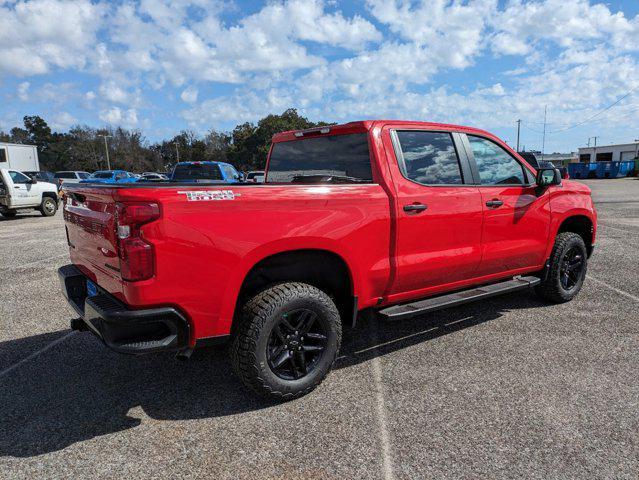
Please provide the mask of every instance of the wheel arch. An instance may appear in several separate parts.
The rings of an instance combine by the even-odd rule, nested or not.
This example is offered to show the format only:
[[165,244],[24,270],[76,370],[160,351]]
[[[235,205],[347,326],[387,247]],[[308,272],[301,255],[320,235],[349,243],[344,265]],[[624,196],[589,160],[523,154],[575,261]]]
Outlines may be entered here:
[[334,251],[314,248],[281,251],[265,256],[255,263],[245,274],[237,294],[233,312],[232,334],[235,320],[241,309],[244,302],[270,285],[285,282],[299,282],[313,285],[331,296],[335,302],[345,323],[350,322],[357,308],[357,298],[355,294],[355,284],[353,273],[346,260]]
[[593,241],[595,232],[594,228],[594,224],[591,218],[586,215],[577,214],[569,216],[562,220],[557,230],[556,235],[566,232],[570,232],[575,233],[581,236],[585,244],[589,258],[593,250]]

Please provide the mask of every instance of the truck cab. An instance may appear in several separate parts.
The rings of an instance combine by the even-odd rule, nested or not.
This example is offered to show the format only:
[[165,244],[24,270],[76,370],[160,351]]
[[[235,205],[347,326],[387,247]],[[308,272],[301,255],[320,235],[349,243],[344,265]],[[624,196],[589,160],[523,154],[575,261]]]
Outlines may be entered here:
[[54,216],[58,207],[58,190],[56,185],[52,183],[38,181],[38,180],[16,170],[0,169],[0,213],[3,217],[10,218],[15,217],[19,210],[36,209],[40,211],[43,216]]

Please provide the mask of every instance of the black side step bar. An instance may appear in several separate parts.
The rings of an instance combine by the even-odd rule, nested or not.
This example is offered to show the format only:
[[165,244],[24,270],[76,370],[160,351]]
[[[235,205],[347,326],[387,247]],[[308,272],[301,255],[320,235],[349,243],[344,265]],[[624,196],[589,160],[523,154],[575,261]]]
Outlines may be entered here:
[[401,320],[426,313],[483,299],[509,292],[530,288],[540,283],[539,277],[530,276],[524,277],[516,277],[510,280],[498,283],[487,285],[440,296],[425,299],[405,304],[393,306],[383,309],[378,312],[381,317],[387,320]]

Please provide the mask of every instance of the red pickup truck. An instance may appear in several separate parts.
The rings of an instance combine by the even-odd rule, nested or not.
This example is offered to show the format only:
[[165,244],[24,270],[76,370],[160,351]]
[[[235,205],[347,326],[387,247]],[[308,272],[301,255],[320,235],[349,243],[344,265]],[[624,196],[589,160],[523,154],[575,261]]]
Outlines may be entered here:
[[171,350],[188,357],[194,348],[228,341],[234,370],[249,387],[261,394],[285,399],[294,398],[313,390],[329,372],[340,346],[342,327],[354,325],[358,312],[367,309],[388,320],[404,319],[449,306],[532,287],[549,302],[569,302],[581,289],[595,241],[596,215],[588,186],[561,178],[555,168],[534,169],[504,143],[486,131],[460,126],[420,122],[377,120],[280,133],[273,137],[264,184],[177,183],[173,182],[69,186],[64,212],[71,263],[59,270],[63,293],[80,317],[71,321],[73,329],[91,331],[113,349],[127,354]]

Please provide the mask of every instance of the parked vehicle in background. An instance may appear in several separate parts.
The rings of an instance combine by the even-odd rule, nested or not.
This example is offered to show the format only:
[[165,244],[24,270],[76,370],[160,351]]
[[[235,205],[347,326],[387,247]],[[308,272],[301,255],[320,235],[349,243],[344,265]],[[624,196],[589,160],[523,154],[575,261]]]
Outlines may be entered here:
[[169,179],[169,177],[163,174],[152,172],[145,172],[141,174],[141,180],[148,181],[165,181]]
[[18,211],[26,209],[36,209],[40,211],[43,216],[51,216],[56,213],[58,206],[58,190],[56,184],[45,182],[41,182],[16,170],[0,169],[0,214],[7,218],[15,217]]
[[57,171],[54,176],[59,186],[65,183],[70,184],[77,183],[89,177],[90,173],[83,171]]
[[23,173],[39,181],[43,182],[52,183],[57,185],[57,182],[54,173],[49,171],[23,171]]
[[133,174],[123,170],[103,170],[101,171],[97,171],[90,175],[85,179],[80,180],[78,183],[103,183],[107,184],[118,183],[132,183],[138,180]]
[[230,164],[222,162],[206,161],[202,162],[181,162],[176,164],[169,179],[174,182],[191,182],[195,183],[206,182],[231,183],[237,183],[241,181],[241,176],[237,170]]
[[38,158],[37,146],[31,145],[17,144],[0,142],[0,168],[21,171],[39,171],[40,169]]
[[245,181],[251,183],[264,183],[265,176],[265,172],[263,171],[250,171],[246,173],[246,177]]
[[364,121],[275,135],[266,165],[266,185],[212,181],[192,186],[192,177],[178,184],[71,186],[64,213],[72,264],[59,269],[64,294],[81,318],[72,322],[73,329],[90,330],[116,351],[127,353],[174,351],[187,357],[194,348],[230,340],[231,365],[245,384],[260,394],[282,399],[296,398],[311,391],[328,373],[340,349],[342,325],[355,323],[357,312],[364,309],[390,321],[408,318],[453,305],[534,287],[542,298],[555,303],[571,301],[581,289],[596,236],[596,213],[588,186],[561,178],[555,168],[534,169],[502,141],[485,131],[467,127],[422,122]]

